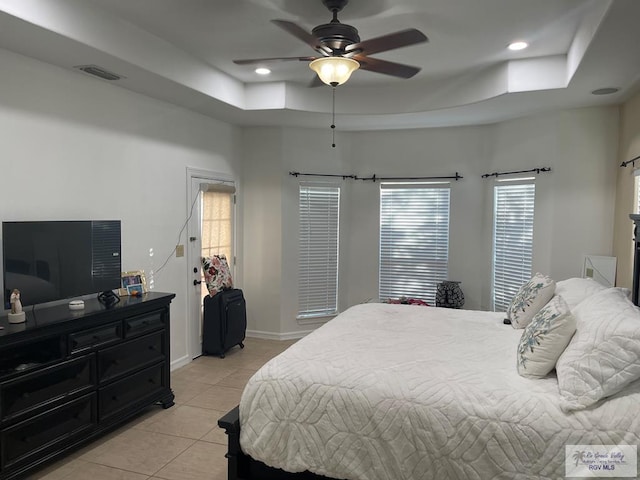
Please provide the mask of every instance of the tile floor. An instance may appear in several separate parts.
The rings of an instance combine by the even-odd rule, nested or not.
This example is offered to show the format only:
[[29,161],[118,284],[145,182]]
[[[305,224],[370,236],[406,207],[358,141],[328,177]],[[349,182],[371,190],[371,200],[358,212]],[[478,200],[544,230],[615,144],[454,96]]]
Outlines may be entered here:
[[208,356],[200,357],[188,365],[172,372],[171,383],[176,397],[174,406],[165,410],[157,406],[151,407],[136,419],[63,459],[31,475],[29,479],[42,480],[227,480],[227,475],[225,454],[227,449],[225,432],[217,426],[217,419],[239,403],[242,390],[248,379],[265,363],[295,342],[246,338],[244,350],[236,347],[229,352],[225,359]]

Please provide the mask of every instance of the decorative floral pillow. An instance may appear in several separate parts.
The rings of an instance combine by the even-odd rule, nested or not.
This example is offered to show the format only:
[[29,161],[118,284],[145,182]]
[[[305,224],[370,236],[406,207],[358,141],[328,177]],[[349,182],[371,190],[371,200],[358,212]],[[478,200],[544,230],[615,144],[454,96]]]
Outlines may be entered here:
[[525,328],[520,340],[518,348],[518,361],[517,368],[520,375],[527,377],[544,377],[556,366],[556,362],[567,346],[576,330],[576,321],[564,299],[560,296],[556,295],[539,311]]
[[228,289],[233,288],[233,283],[226,257],[223,255],[214,255],[210,258],[204,257],[202,259],[203,272],[205,277],[205,282],[211,296],[214,296],[221,291]]
[[542,309],[549,301],[553,297],[555,289],[555,281],[548,276],[537,273],[534,277],[520,288],[512,300],[507,311],[507,316],[511,321],[513,328],[524,328],[530,323],[536,313]]
[[603,399],[617,393],[636,380],[640,379],[640,310],[632,304],[620,288],[608,288],[581,302],[573,311],[577,324],[576,333],[558,360],[556,368],[561,399],[560,406],[564,411],[580,410],[591,406]]

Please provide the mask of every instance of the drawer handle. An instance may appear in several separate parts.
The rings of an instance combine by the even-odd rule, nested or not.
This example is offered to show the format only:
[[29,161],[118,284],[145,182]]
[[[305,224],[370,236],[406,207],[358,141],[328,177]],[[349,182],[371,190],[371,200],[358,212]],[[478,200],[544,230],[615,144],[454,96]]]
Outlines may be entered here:
[[97,335],[93,335],[92,339],[95,341],[99,341],[100,339],[101,338]]
[[112,400],[115,401],[119,401],[119,398],[118,397],[114,395],[113,397],[112,395]]
[[147,347],[149,348],[148,349],[152,351],[157,350],[157,347],[155,345],[151,345]]
[[25,392],[21,395],[23,399],[28,399],[30,397],[30,393],[29,392]]
[[154,379],[153,378],[149,378],[148,381],[150,384],[154,384],[156,383]]
[[23,443],[30,443],[31,438],[26,436],[24,437],[22,437],[21,440]]

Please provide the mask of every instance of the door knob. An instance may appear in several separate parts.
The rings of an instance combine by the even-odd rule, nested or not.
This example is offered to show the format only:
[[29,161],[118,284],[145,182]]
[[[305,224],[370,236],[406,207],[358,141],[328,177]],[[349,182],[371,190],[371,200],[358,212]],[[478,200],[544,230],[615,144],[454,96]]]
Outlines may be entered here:
[[198,280],[193,280],[193,285],[196,286],[202,283],[202,281]]

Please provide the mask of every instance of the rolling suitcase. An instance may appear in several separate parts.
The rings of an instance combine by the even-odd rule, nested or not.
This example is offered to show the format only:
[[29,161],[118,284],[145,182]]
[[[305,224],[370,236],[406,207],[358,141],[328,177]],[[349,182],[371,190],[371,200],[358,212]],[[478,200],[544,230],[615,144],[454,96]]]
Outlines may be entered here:
[[206,355],[218,355],[223,359],[228,350],[237,344],[243,349],[247,323],[246,318],[246,303],[241,289],[231,289],[220,292],[213,297],[209,296],[204,297],[203,314],[203,335],[202,352]]

